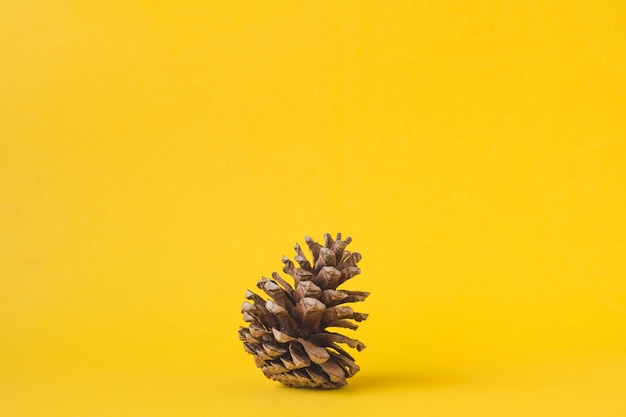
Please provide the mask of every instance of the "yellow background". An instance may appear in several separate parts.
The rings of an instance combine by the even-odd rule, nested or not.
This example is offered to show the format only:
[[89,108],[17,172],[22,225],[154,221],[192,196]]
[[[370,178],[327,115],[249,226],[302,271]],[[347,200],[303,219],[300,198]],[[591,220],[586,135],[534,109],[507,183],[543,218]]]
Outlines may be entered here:
[[[626,4],[622,1],[228,1],[196,2],[140,1],[19,1],[0,3],[0,416],[118,416],[316,415],[527,416],[625,416],[626,407]],[[281,269],[280,258],[308,233],[319,240],[326,231],[353,236],[352,249],[363,253],[362,272],[348,287],[373,292],[359,310],[372,314],[356,333],[369,347],[356,356],[362,369],[346,389],[330,392],[291,390],[265,379],[236,338],[244,292],[261,276]]]

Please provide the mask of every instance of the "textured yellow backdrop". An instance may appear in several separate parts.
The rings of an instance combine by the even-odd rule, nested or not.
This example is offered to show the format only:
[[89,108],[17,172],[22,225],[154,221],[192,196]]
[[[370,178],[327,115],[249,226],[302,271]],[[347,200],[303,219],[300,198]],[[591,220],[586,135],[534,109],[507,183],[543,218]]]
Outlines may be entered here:
[[[7,1],[0,4],[0,413],[4,416],[147,416],[244,415],[281,409],[307,416],[338,412],[471,416],[586,415],[623,416],[626,412],[626,39],[626,7],[623,1],[399,1],[43,2]],[[290,391],[264,379],[236,338],[244,292],[261,277],[281,268],[280,258],[307,233],[319,239],[326,231],[353,236],[352,248],[363,253],[362,274],[349,287],[373,292],[361,309],[372,314],[357,333],[368,346],[357,358],[363,369],[347,389],[333,392]]]

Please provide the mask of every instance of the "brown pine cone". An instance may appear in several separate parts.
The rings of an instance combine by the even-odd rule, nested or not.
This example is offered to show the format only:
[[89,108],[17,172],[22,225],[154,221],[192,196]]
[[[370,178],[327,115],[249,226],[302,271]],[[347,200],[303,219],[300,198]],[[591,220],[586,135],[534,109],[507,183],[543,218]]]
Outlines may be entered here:
[[354,312],[351,307],[341,304],[365,300],[369,293],[336,289],[344,282],[360,273],[360,269],[356,265],[361,259],[361,254],[347,252],[346,247],[352,241],[349,237],[342,241],[340,232],[335,240],[328,234],[324,235],[324,246],[306,235],[305,240],[311,252],[313,261],[309,262],[298,244],[295,245],[297,268],[289,258],[283,257],[283,271],[293,277],[293,287],[274,271],[271,279],[263,277],[256,285],[270,298],[265,299],[251,291],[246,291],[246,300],[241,309],[244,321],[249,323],[248,327],[240,327],[239,336],[243,342],[245,351],[253,355],[256,364],[267,378],[278,381],[290,387],[308,387],[328,389],[338,388],[347,384],[346,380],[360,370],[353,358],[338,344],[345,344],[360,351],[366,347],[362,342],[328,330],[332,327],[346,328],[354,330],[358,327],[352,320],[359,322],[367,319],[367,314]]

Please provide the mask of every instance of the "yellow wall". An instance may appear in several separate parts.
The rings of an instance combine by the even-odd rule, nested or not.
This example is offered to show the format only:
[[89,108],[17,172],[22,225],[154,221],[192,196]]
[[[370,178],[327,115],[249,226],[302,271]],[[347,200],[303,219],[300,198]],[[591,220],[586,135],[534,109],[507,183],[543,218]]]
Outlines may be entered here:
[[307,233],[320,239],[325,231],[353,236],[352,248],[363,253],[362,275],[349,287],[373,292],[361,309],[372,314],[357,333],[369,347],[356,358],[366,373],[390,369],[476,369],[569,360],[626,357],[626,7],[622,1],[503,2],[495,1],[387,1],[39,2],[7,1],[0,6],[0,380],[7,387],[20,377],[40,381],[71,375],[85,380],[105,372],[157,375],[242,375],[268,387],[236,337],[244,291],[261,277],[281,268],[280,257]]

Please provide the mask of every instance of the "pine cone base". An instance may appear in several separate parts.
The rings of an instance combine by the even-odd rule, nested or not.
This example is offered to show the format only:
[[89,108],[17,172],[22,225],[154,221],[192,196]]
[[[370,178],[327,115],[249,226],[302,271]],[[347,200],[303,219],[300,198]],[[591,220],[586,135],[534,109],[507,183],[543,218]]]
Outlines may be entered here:
[[354,321],[359,322],[367,319],[367,314],[355,312],[347,303],[363,301],[370,295],[366,292],[337,289],[342,284],[360,273],[357,263],[362,259],[359,253],[351,253],[345,249],[352,239],[342,240],[339,233],[334,241],[328,233],[323,246],[307,236],[305,240],[312,255],[312,263],[307,259],[299,245],[295,245],[297,265],[283,256],[283,271],[291,276],[294,282],[293,287],[274,271],[271,279],[263,277],[256,285],[270,298],[266,299],[251,291],[246,291],[246,300],[241,309],[244,321],[249,323],[248,327],[240,326],[239,335],[246,352],[253,355],[255,363],[267,378],[277,381],[289,387],[333,389],[347,385],[346,379],[357,373],[360,369],[356,364],[353,357],[338,344],[344,344],[359,351],[366,347],[362,342],[328,330],[335,327],[355,330],[358,326]]

